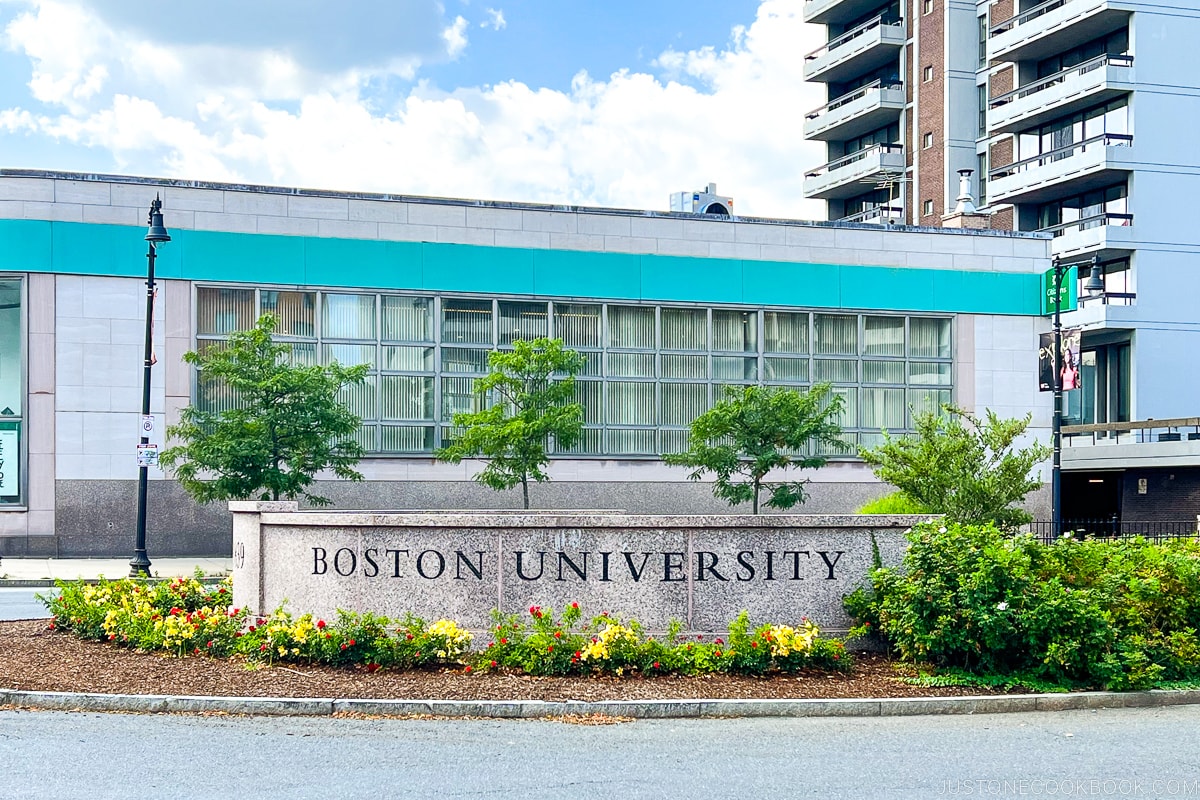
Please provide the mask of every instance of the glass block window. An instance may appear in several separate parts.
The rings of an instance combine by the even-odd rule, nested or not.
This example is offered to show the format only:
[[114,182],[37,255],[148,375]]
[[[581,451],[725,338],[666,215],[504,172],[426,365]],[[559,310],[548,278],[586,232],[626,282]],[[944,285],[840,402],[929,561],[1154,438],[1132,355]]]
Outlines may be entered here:
[[[251,327],[258,313],[270,311],[278,316],[279,339],[291,345],[294,363],[369,364],[367,383],[344,391],[342,400],[364,419],[358,438],[371,453],[386,455],[428,455],[454,437],[453,414],[478,410],[482,405],[472,388],[488,372],[488,354],[521,339],[555,336],[584,357],[584,367],[576,377],[576,398],[584,405],[585,436],[563,456],[648,457],[685,448],[689,423],[722,397],[724,388],[760,384],[805,389],[818,381],[829,381],[844,404],[840,419],[850,446],[877,441],[881,431],[911,431],[912,410],[935,409],[952,398],[951,325],[949,317],[817,312],[798,310],[486,298],[437,294],[368,293],[209,286],[197,288],[197,348],[221,347],[229,331]],[[238,400],[227,388],[197,377],[196,403],[213,409],[234,407]],[[853,449],[827,452],[831,456],[853,456]]]

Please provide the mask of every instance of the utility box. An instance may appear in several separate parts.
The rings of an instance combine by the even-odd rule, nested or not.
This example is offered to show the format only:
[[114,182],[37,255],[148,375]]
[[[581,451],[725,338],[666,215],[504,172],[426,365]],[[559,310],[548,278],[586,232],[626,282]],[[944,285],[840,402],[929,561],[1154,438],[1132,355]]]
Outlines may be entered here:
[[670,200],[670,211],[675,212],[710,214],[724,216],[731,216],[733,211],[733,198],[717,195],[717,187],[715,183],[709,183],[704,190],[689,192],[678,192],[671,195]]

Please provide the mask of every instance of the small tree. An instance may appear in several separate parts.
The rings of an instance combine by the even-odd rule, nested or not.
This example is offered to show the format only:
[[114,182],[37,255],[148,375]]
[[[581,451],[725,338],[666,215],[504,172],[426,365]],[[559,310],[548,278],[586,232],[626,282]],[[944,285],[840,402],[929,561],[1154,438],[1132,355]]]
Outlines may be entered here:
[[482,411],[454,414],[453,424],[462,429],[462,435],[436,453],[438,459],[458,464],[465,458],[481,458],[489,463],[474,477],[477,482],[498,491],[522,486],[523,508],[530,509],[529,480],[541,482],[549,479],[544,470],[549,460],[547,448],[552,440],[557,447],[570,448],[581,438],[583,430],[583,405],[574,401],[575,391],[574,375],[583,367],[584,359],[578,352],[564,348],[561,339],[538,338],[532,341],[515,340],[512,352],[492,351],[488,357],[490,374],[476,382],[473,392],[485,403],[491,400],[492,404]]
[[181,443],[162,452],[160,462],[172,471],[186,491],[199,502],[256,497],[275,500],[300,496],[316,505],[327,505],[330,500],[307,492],[317,472],[330,468],[340,479],[363,480],[354,467],[364,450],[352,437],[362,421],[339,402],[338,395],[343,387],[364,382],[368,366],[300,366],[289,363],[290,345],[274,342],[275,316],[266,313],[251,330],[230,333],[227,346],[186,353],[183,360],[198,367],[203,384],[221,386],[235,397],[235,408],[217,411],[189,406],[183,410],[180,423],[167,429],[167,435]]
[[667,464],[695,468],[688,478],[699,481],[707,471],[716,474],[713,494],[732,505],[751,502],[754,514],[758,514],[762,490],[770,490],[767,507],[787,509],[805,501],[804,481],[766,482],[766,476],[773,470],[817,468],[827,463],[821,455],[794,455],[814,443],[844,446],[840,439],[841,429],[833,420],[841,411],[844,399],[831,393],[830,384],[818,384],[803,393],[791,389],[757,386],[725,387],[725,399],[691,422],[688,451],[663,456]]
[[1037,441],[1018,451],[1013,449],[1030,424],[1031,413],[1020,419],[1000,419],[989,409],[982,421],[971,413],[946,404],[942,415],[926,411],[915,416],[916,436],[895,438],[886,435],[884,444],[872,450],[862,449],[860,455],[880,479],[895,486],[931,513],[945,514],[954,521],[969,524],[986,524],[992,522],[1002,527],[1015,527],[1033,518],[1017,506],[1031,492],[1040,487],[1041,481],[1030,475],[1035,466],[1050,456],[1051,450]]

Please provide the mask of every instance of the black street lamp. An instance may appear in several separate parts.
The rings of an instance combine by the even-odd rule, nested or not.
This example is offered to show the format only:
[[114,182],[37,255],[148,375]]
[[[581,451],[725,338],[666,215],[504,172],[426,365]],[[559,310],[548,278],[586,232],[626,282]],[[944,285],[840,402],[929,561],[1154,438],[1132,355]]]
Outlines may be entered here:
[[[171,238],[163,223],[161,199],[157,196],[151,204],[148,216],[148,230],[144,238],[148,243],[148,260],[145,329],[143,389],[141,414],[143,423],[140,444],[144,446],[149,444],[150,426],[145,425],[145,420],[150,417],[151,387],[151,376],[154,359],[152,338],[153,334],[153,317],[155,294],[155,279],[154,275],[157,245],[169,242]],[[148,577],[150,564],[146,550],[146,518],[148,475],[148,460],[144,457],[139,457],[139,470],[135,550],[130,565],[130,577]],[[139,456],[150,448],[139,448]]]
[[1062,263],[1057,255],[1053,258],[1054,281],[1053,357],[1052,378],[1054,405],[1052,424],[1052,536],[1056,538],[1062,535],[1061,460],[1061,432],[1063,411],[1062,366],[1062,342],[1061,307],[1063,278],[1070,268],[1080,266],[1085,263],[1090,263],[1090,275],[1084,286],[1085,293],[1104,292],[1099,255],[1094,255],[1089,262]]

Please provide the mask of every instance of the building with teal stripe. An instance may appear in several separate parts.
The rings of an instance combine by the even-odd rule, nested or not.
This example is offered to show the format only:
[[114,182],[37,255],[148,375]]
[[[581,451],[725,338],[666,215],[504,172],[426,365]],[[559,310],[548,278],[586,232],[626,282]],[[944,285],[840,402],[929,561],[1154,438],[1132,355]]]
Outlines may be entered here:
[[[852,448],[911,426],[913,410],[945,402],[1015,417],[1034,410],[1036,428],[1049,429],[1050,403],[1036,391],[1041,277],[1048,265],[1048,240],[1040,235],[717,217],[689,214],[496,203],[82,175],[0,170],[0,401],[9,469],[0,497],[0,553],[106,555],[127,553],[133,514],[144,320],[145,219],[150,200],[161,194],[172,241],[158,251],[153,402],[156,441],[188,403],[222,403],[222,397],[201,388],[181,356],[273,310],[297,360],[370,363],[370,382],[344,399],[363,418],[364,484],[322,484],[340,507],[433,508],[515,507],[520,497],[490,492],[470,481],[475,467],[433,461],[454,412],[468,409],[488,351],[536,335],[557,335],[588,358],[577,384],[588,422],[584,443],[555,457],[551,481],[533,490],[537,506],[717,512],[726,508],[658,455],[681,448],[689,421],[719,398],[724,387],[761,383],[801,388],[827,380],[847,402],[842,424]],[[229,547],[229,515],[221,508],[196,506],[161,472],[151,486],[150,553],[221,554]],[[884,491],[849,449],[814,474],[808,512],[848,511]]]

